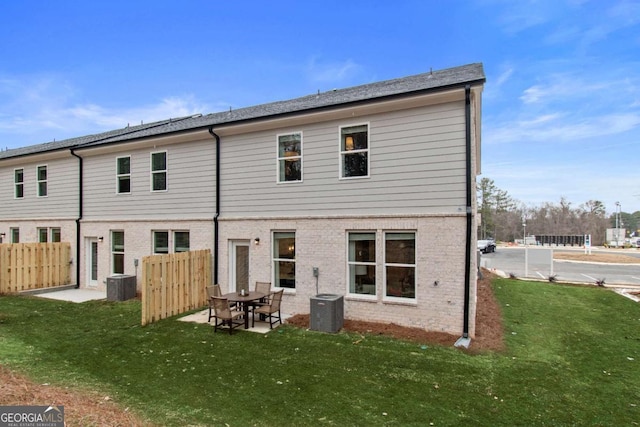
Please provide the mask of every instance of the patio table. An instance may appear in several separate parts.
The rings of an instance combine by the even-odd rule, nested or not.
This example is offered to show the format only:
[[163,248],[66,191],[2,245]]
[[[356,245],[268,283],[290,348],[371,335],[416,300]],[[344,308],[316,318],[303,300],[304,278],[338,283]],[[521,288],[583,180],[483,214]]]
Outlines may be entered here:
[[250,291],[242,295],[238,292],[233,292],[222,295],[222,297],[227,298],[231,302],[235,302],[241,304],[243,307],[244,313],[245,329],[249,329],[249,311],[250,303],[264,298],[268,295],[263,293],[255,291]]

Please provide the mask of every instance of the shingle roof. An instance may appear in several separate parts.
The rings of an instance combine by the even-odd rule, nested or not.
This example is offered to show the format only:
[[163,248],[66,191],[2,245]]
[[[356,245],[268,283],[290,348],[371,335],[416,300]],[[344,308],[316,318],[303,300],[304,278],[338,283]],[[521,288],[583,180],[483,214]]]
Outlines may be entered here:
[[173,119],[169,119],[150,123],[127,127],[96,134],[45,143],[12,149],[0,152],[0,159],[10,158],[55,151],[74,148],[87,144],[92,144],[101,143],[105,141],[124,137],[129,134],[133,134],[143,131],[149,131],[154,128],[158,128],[168,124],[194,117],[192,116]]
[[480,62],[467,65],[400,78],[315,94],[293,99],[254,106],[223,112],[162,121],[73,139],[11,150],[0,153],[0,159],[60,149],[91,147],[141,138],[205,128],[211,126],[236,123],[302,113],[356,103],[364,103],[392,97],[405,96],[471,84],[482,84],[485,80],[483,66]]

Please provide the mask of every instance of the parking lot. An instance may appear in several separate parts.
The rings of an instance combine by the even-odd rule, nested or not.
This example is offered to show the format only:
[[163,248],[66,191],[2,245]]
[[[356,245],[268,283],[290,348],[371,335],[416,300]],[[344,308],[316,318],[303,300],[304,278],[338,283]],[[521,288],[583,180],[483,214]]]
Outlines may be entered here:
[[[495,252],[481,255],[481,266],[490,269],[495,269],[507,275],[547,280],[551,276],[555,276],[557,281],[576,283],[594,283],[603,279],[607,285],[619,285],[640,287],[640,264],[624,264],[616,263],[610,264],[555,260],[551,264],[550,259],[544,252],[537,252],[543,249],[557,251],[582,251],[582,249],[538,247],[525,248],[521,247],[498,247]],[[613,250],[617,253],[640,258],[640,251],[633,250],[621,252]],[[612,251],[593,247],[592,252],[600,251]],[[529,262],[525,266],[525,254]]]

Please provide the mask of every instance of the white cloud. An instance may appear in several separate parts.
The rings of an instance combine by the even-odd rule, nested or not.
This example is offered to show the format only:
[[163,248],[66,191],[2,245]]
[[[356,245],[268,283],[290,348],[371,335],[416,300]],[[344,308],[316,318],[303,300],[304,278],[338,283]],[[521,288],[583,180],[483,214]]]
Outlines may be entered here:
[[110,108],[94,103],[78,102],[75,87],[55,77],[46,77],[18,79],[2,79],[3,88],[0,92],[0,137],[3,141],[0,145],[13,147],[62,139],[124,127],[129,124],[133,125],[200,113],[207,113],[211,108],[192,95],[168,97],[129,108]]
[[516,120],[495,124],[484,124],[483,142],[487,144],[512,143],[525,141],[560,142],[565,142],[617,134],[629,131],[640,126],[640,113],[617,113],[599,116],[583,117],[574,116],[568,113],[551,113],[524,120]]

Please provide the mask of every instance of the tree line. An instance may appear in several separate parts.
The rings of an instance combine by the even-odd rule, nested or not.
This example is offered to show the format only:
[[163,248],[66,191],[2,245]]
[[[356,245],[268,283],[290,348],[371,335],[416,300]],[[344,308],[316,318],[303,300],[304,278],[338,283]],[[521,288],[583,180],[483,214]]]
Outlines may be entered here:
[[[579,235],[590,234],[593,246],[605,244],[606,228],[616,228],[616,214],[607,215],[603,202],[596,200],[590,200],[575,207],[563,197],[558,203],[546,202],[539,206],[527,206],[512,198],[507,192],[497,187],[492,179],[484,177],[477,184],[478,210],[480,217],[478,238],[492,237],[498,241],[513,241],[524,238],[525,229],[527,236],[538,235]],[[640,225],[640,210],[633,213],[620,212],[618,226],[627,230],[626,238],[633,232],[637,232]]]

